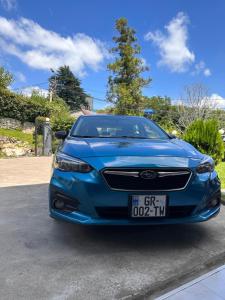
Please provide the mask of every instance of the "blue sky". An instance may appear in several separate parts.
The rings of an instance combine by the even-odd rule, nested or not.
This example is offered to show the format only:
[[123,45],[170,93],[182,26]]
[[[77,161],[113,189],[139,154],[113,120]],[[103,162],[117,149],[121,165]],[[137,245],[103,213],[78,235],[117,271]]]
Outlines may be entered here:
[[[150,66],[150,70],[148,74],[152,79],[152,83],[144,90],[144,94],[150,96],[156,95],[169,96],[173,99],[179,99],[185,85],[200,82],[208,86],[211,97],[217,99],[220,106],[225,108],[225,41],[224,37],[225,19],[225,1],[221,0],[210,1],[150,0],[131,1],[125,0],[121,1],[87,0],[77,1],[67,0],[63,1],[43,0],[36,1],[20,0],[0,0],[0,63],[15,74],[14,88],[20,89],[31,86],[38,86],[43,89],[47,89],[47,81],[50,74],[49,68],[56,68],[63,64],[68,64],[76,75],[81,79],[83,88],[96,98],[104,100],[108,73],[105,66],[111,61],[107,50],[112,46],[112,37],[115,33],[114,28],[115,20],[120,17],[126,17],[130,24],[137,32],[138,41],[142,48],[141,56],[146,64]],[[95,109],[104,106],[104,102],[95,100]]]

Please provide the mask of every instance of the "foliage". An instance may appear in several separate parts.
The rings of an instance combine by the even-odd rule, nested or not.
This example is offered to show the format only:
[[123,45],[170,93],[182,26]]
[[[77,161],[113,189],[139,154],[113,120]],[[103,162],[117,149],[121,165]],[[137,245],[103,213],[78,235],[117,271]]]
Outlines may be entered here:
[[183,139],[190,143],[195,147],[201,152],[210,155],[214,160],[216,164],[220,162],[223,159],[224,155],[224,144],[221,136],[219,132],[218,133],[219,128],[217,120],[212,119],[206,120],[201,120],[199,119],[190,124],[190,125],[185,132]]
[[214,109],[211,113],[211,117],[217,120],[219,124],[220,129],[221,128],[224,128],[225,130],[225,110],[221,109]]
[[0,67],[0,89],[7,89],[7,88],[13,81],[13,76],[10,72],[6,70],[2,67]]
[[45,107],[50,111],[50,113],[49,117],[55,116],[54,117],[60,116],[64,114],[68,114],[69,116],[69,109],[68,105],[64,102],[64,100],[58,97],[55,97],[53,101],[51,102],[47,99],[42,96],[38,95],[35,93],[34,95],[33,93],[30,99],[32,103],[35,103]]
[[16,119],[22,121],[22,122],[27,121],[34,122],[35,118],[40,115],[47,116],[51,115],[50,114],[50,110],[46,107],[37,103],[32,102],[32,100],[21,95],[18,95],[7,90],[0,90],[0,108],[1,106],[0,115],[2,117],[7,117]]
[[115,114],[115,108],[113,107],[105,107],[107,108],[99,109],[96,111],[98,114]]
[[151,118],[158,124],[164,128],[166,129],[171,128],[175,129],[174,128],[173,112],[174,112],[173,108],[171,104],[171,99],[168,97],[155,96],[151,97],[145,97],[145,109],[150,108],[154,110],[154,113]]
[[55,118],[54,116],[51,120],[51,127],[54,132],[58,131],[63,130],[67,131],[71,129],[72,126],[75,121],[75,118],[71,116],[66,115],[62,115],[62,116]]
[[82,107],[86,107],[87,105],[86,99],[86,95],[83,89],[80,85],[81,83],[79,79],[75,77],[71,70],[70,70],[69,66],[63,66],[58,69],[54,75],[50,77],[49,81],[51,90],[52,90],[53,94],[53,96],[57,96],[56,95],[64,100],[70,108],[70,110],[74,111],[78,110]]
[[26,142],[30,145],[34,144],[33,143],[33,135],[30,133],[25,133],[21,130],[15,129],[8,129],[0,128],[0,136],[4,136],[14,138],[17,140],[21,141]]
[[221,182],[221,185],[222,189],[225,189],[225,162],[221,162],[216,166],[216,170],[218,174],[219,178]]
[[65,114],[69,114],[69,110],[67,106],[62,99],[58,99],[54,100],[53,102],[49,102],[47,99],[40,96],[37,96],[29,98],[24,96],[13,93],[8,90],[0,90],[0,117],[6,117],[13,118],[19,120],[23,122],[27,121],[34,122],[37,116],[41,116],[46,117],[59,116],[63,113]]
[[149,69],[145,66],[142,59],[138,56],[141,50],[139,45],[136,43],[135,30],[129,27],[127,19],[121,18],[116,21],[116,29],[119,33],[119,36],[112,37],[116,45],[111,51],[116,56],[115,61],[108,65],[108,70],[113,74],[109,76],[108,83],[107,100],[115,104],[115,113],[132,115],[143,114],[144,98],[142,95],[142,88],[148,85],[151,80],[150,78],[142,78],[141,73]]

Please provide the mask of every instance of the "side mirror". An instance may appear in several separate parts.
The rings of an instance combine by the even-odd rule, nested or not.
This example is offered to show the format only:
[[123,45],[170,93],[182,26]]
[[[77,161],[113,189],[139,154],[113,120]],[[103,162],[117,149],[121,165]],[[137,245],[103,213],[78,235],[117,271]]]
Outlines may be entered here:
[[172,139],[176,139],[177,137],[177,136],[173,134],[169,134],[169,137]]
[[63,140],[67,137],[68,133],[67,131],[58,131],[56,132],[55,133],[55,137],[58,139],[62,139]]

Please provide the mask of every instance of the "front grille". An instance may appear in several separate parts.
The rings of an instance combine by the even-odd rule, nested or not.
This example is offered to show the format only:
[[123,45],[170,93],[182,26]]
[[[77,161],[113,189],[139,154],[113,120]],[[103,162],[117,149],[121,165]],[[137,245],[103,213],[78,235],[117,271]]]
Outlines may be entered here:
[[[190,179],[192,173],[189,169],[173,168],[153,168],[149,169],[143,168],[107,168],[102,171],[102,174],[110,188],[116,190],[139,191],[156,191],[179,190],[184,189],[188,183]],[[149,171],[156,177],[146,179],[141,177],[141,173],[144,171]]]
[[[126,219],[130,217],[128,207],[95,207],[97,213],[100,218],[111,219]],[[195,206],[169,206],[167,210],[167,213],[166,218],[182,218],[187,217],[191,215],[195,208]],[[151,219],[149,218],[135,218],[138,219]],[[156,218],[158,217],[154,217],[154,219]]]

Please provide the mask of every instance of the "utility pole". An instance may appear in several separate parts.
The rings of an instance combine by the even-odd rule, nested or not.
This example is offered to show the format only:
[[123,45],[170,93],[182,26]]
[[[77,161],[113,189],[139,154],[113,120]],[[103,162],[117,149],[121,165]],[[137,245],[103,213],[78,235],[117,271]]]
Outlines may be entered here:
[[49,97],[49,101],[52,102],[53,94],[52,88],[51,90],[50,88]]
[[53,82],[51,82],[49,90],[50,90],[49,93],[49,101],[52,102],[53,98],[54,95],[56,94],[57,80],[55,71],[52,69],[50,69],[51,71],[54,75],[54,77]]

